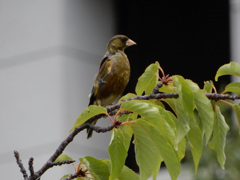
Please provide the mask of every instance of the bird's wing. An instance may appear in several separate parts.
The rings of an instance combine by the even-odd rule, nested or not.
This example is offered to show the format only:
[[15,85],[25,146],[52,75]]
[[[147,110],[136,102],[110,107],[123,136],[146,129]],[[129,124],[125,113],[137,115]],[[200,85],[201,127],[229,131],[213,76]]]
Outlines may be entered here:
[[112,62],[110,58],[106,56],[101,62],[100,65],[99,71],[96,77],[92,91],[90,96],[90,100],[89,105],[94,104],[95,98],[98,92],[98,90],[102,85],[106,83],[105,80],[110,73],[112,69]]
[[98,81],[98,83],[103,83],[100,81],[104,81],[107,76],[108,76],[112,69],[112,63],[111,58],[107,57],[105,58],[101,61],[101,62],[98,74],[97,73],[96,81]]
[[99,68],[100,69],[104,63],[104,62],[108,60],[109,58],[106,54],[102,60],[101,60]]

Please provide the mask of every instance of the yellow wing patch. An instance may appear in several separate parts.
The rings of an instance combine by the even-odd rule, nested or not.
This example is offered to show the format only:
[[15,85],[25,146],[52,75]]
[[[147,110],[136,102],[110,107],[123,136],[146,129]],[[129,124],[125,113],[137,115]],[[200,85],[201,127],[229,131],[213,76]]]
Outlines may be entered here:
[[112,68],[111,63],[112,65],[111,61],[108,61],[109,65],[107,69],[108,73],[106,74],[109,74],[111,72]]
[[95,92],[94,90],[94,96],[96,96],[98,89],[98,84],[96,83],[94,84],[94,88]]
[[112,69],[112,61],[110,60],[105,60],[105,61],[99,70],[99,72],[96,78],[96,80],[100,80],[99,79],[104,81],[104,80],[111,71]]

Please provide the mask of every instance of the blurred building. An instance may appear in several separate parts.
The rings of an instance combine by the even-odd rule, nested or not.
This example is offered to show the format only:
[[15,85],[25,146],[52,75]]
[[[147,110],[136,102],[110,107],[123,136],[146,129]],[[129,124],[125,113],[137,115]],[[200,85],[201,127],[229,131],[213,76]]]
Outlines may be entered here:
[[[230,30],[231,45],[230,43],[231,49],[231,61],[235,61],[240,62],[240,0],[231,0],[230,3]],[[234,78],[236,78],[235,76]]]
[[[0,142],[1,146],[0,153],[0,166],[2,179],[21,179],[22,177],[13,155],[13,150],[18,150],[25,166],[27,168],[28,158],[34,157],[35,170],[38,170],[47,160],[59,144],[68,134],[80,112],[88,106],[88,96],[91,90],[94,77],[96,73],[101,59],[105,52],[106,44],[114,33],[114,21],[113,8],[110,0],[100,1],[89,0],[85,1],[79,0],[53,0],[49,1],[45,0],[38,1],[24,0],[22,1],[12,0],[0,2],[0,82],[1,86],[0,91]],[[108,158],[107,149],[110,137],[106,134],[100,136],[94,135],[91,140],[86,140],[86,132],[82,132],[65,152],[76,159],[82,156],[91,155],[101,158]],[[55,168],[45,174],[42,179],[60,179],[64,174],[69,173],[69,169],[62,167]],[[74,168],[69,164],[70,172],[74,172]]]

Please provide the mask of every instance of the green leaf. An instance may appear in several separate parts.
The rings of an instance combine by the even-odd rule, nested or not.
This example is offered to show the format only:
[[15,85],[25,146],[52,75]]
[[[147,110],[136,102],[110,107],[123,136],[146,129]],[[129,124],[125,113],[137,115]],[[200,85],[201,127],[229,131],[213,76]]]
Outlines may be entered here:
[[[176,128],[177,124],[176,126],[178,120],[177,119],[177,118],[172,112],[165,110],[166,114],[161,112],[160,110],[160,112],[164,119],[166,119],[166,120],[170,126],[171,126],[175,133],[176,135],[177,130],[177,126]],[[169,117],[165,117],[165,115],[167,116]]]
[[140,175],[141,179],[146,179],[150,177],[152,173],[152,172],[156,171],[156,168],[158,168],[160,163],[163,159],[168,169],[170,175],[172,179],[173,180],[177,179],[178,175],[180,171],[180,163],[178,159],[177,154],[164,136],[162,136],[158,128],[152,124],[144,120],[140,119],[133,123],[129,125],[133,128],[134,136],[134,138],[136,158],[137,164],[139,165],[140,171]]
[[226,124],[224,116],[222,115],[220,110],[218,106],[216,106],[216,113],[215,117],[214,130],[212,139],[209,145],[210,148],[216,151],[218,161],[222,168],[224,169],[224,165],[226,160],[225,151],[224,151],[226,140],[226,136],[227,132],[229,129],[228,125]]
[[[128,138],[127,134],[126,134],[120,129],[113,129],[112,136],[112,138],[109,146],[108,149],[111,161],[112,166],[111,170],[110,179],[117,179],[124,165],[126,157],[127,157],[127,153],[130,142],[130,138]],[[125,145],[125,138],[127,138],[128,142],[128,146],[126,148]]]
[[118,179],[121,180],[140,180],[140,177],[132,170],[126,166],[124,166],[120,174]]
[[172,126],[173,124],[170,125],[168,122],[173,123],[171,119],[170,119],[167,111],[160,106],[155,105],[150,102],[151,101],[141,100],[131,100],[133,101],[128,101],[123,103],[120,108],[123,110],[126,110],[134,112],[138,114],[143,118],[150,122],[152,124],[159,128],[159,131],[160,129],[162,135],[166,137],[176,149],[177,145],[176,136],[174,130]]
[[[190,118],[189,117],[184,111],[182,103],[182,100],[178,98],[179,99],[167,99],[166,101],[176,114],[177,118],[172,114],[169,113],[169,115],[174,122],[175,122],[176,126],[176,128],[175,132],[177,138],[176,139],[176,143],[178,144],[187,134],[190,128],[189,125]],[[173,125],[172,127],[175,129]],[[170,122],[169,124],[171,124]]]
[[[240,130],[240,104],[233,104],[233,108],[238,121],[239,130]],[[240,131],[239,131],[239,132],[240,132]]]
[[[124,136],[123,142],[125,147],[125,149],[127,149],[128,151],[130,143],[133,133],[132,130],[129,126],[125,125],[126,126],[121,126],[117,129],[121,131]],[[128,122],[133,120],[134,118],[134,121],[137,117],[137,114],[133,113],[129,113],[131,114],[124,114],[120,116],[117,117],[117,121],[124,122]]]
[[155,107],[151,102],[144,100],[132,100],[123,103],[120,108],[122,110],[126,110],[134,112],[141,115],[143,117],[151,121],[153,121],[157,122],[160,116],[159,112],[158,107]]
[[[201,121],[206,138],[206,143],[207,145],[209,141],[212,134],[214,121],[215,120],[214,116],[214,112],[212,106],[211,101],[206,97],[205,92],[204,90],[201,90],[197,84],[192,82],[193,81],[188,80],[187,82],[192,89],[194,93],[194,102],[195,106],[198,111]],[[212,85],[210,85],[209,88],[212,87]]]
[[230,92],[232,92],[236,94],[240,95],[240,83],[232,83],[228,84],[225,88],[225,91]]
[[177,88],[175,86],[174,88],[173,82],[168,82],[168,84],[167,85],[163,85],[159,90],[161,92],[167,93],[171,93],[175,90],[172,90]]
[[80,162],[82,162],[86,167],[90,173],[92,177],[96,180],[108,180],[109,178],[110,173],[109,172],[108,165],[101,160],[99,160],[95,158],[90,156],[86,156],[85,158],[79,158]]
[[124,122],[128,122],[136,119],[137,118],[137,114],[135,113],[130,113],[128,114],[122,114],[121,116],[117,116],[117,121]]
[[72,160],[72,158],[65,154],[60,154],[56,160],[54,161],[56,162],[61,161]]
[[187,116],[183,109],[182,105],[177,99],[176,101],[176,106],[177,122],[177,133],[176,135],[177,139],[177,143],[179,143],[187,134],[190,129],[189,124],[189,120],[190,122],[189,116]]
[[189,127],[189,122],[193,117],[194,104],[193,97],[193,92],[187,80],[185,80],[182,76],[176,75],[177,76],[173,76],[174,85],[176,86],[176,91],[179,95],[179,97],[178,99],[174,99],[175,105],[175,109],[177,116],[178,119],[177,124],[177,142],[179,143],[187,134],[190,128]]
[[219,68],[217,72],[215,77],[215,81],[218,81],[218,79],[220,76],[227,75],[231,75],[240,76],[240,64],[236,62],[231,62],[229,63],[224,65]]
[[140,120],[137,120],[137,124],[131,124],[132,129],[133,127],[134,137],[135,150],[136,156],[136,160],[140,170],[140,179],[143,180],[148,179],[159,164],[160,160],[162,159],[155,143],[152,138],[153,135],[151,134],[146,130],[147,126],[151,126],[149,124],[145,122],[141,124],[139,124]]
[[157,84],[158,80],[158,70],[159,66],[160,66],[158,62],[155,62],[155,63],[148,66],[143,74],[139,77],[137,85],[135,90],[137,95],[142,95],[144,91],[145,93],[146,94],[151,94],[154,88]]
[[129,148],[133,133],[131,128],[129,126],[125,125],[126,126],[122,126],[117,129],[121,130],[121,132],[123,132],[124,137],[123,142],[125,149],[128,150]]
[[136,96],[136,94],[130,93],[129,93],[125,95],[120,98],[118,102],[119,103],[123,101],[128,100],[130,98],[132,98]]
[[107,112],[105,108],[101,106],[91,105],[90,106],[83,110],[75,122],[75,123],[71,130],[69,131],[75,130],[73,129],[81,125],[89,119],[99,114],[107,114]]
[[[176,149],[175,144],[177,145],[175,131],[175,124],[173,119],[174,115],[160,107],[160,106],[157,107],[152,104],[148,101],[137,100],[133,100],[131,101],[125,102],[121,105],[121,109],[124,110],[128,110],[137,113],[141,116],[141,118],[145,119],[148,124],[148,126],[143,125],[141,126],[145,128],[141,130],[143,131],[147,129],[148,129],[149,136],[153,139],[155,138],[155,142],[159,148],[159,151],[165,163],[172,178],[172,179],[176,179],[178,175],[179,171],[178,171],[176,171],[176,167],[180,171],[180,165],[178,156],[174,149]],[[185,117],[187,116],[183,113],[179,115]],[[136,135],[136,132],[134,132],[134,135]],[[144,123],[143,119],[141,122]],[[150,128],[148,128],[149,126],[150,124]]]
[[213,84],[213,82],[211,81],[205,81],[204,84],[204,88],[202,88],[206,91],[204,92],[211,93],[212,92]]
[[[121,173],[119,175],[118,179],[121,180],[140,180],[139,174],[138,176],[134,171],[130,169],[126,166],[123,166]],[[102,161],[108,165],[109,170],[111,170],[111,163],[109,159],[103,159]]]
[[176,117],[169,111],[168,111],[161,107],[159,107],[159,111],[160,117],[158,121],[159,122],[153,122],[153,125],[157,126],[161,132],[162,136],[163,134],[165,138],[167,138],[177,152],[178,148],[178,144],[177,140],[176,135],[177,130],[175,122],[177,122]]
[[63,176],[60,180],[64,179],[65,178],[69,177],[69,174],[67,174]]
[[157,180],[157,177],[160,170],[161,164],[163,160],[162,159],[160,163],[158,167],[157,165],[154,171],[153,169],[152,178],[153,180]]
[[179,93],[179,98],[177,99],[182,101],[183,110],[189,117],[191,120],[193,117],[194,104],[193,97],[193,92],[190,86],[189,87],[189,82],[182,77],[183,76],[176,75],[172,77],[172,78],[176,87],[177,87],[177,93]]
[[186,145],[186,138],[184,138],[179,142],[178,147],[177,153],[179,161],[179,162],[185,157]]
[[151,102],[151,103],[156,105],[157,106],[161,106],[159,107],[165,108],[165,105],[163,104],[164,103],[158,100],[157,101],[154,99],[150,99],[147,101]]
[[214,122],[215,116],[214,118],[214,113],[211,102],[206,96],[203,90],[202,90],[199,89],[194,92],[194,101],[199,114],[205,135],[206,139],[206,143],[207,145],[211,137],[213,129]]
[[193,119],[194,120],[190,122],[190,130],[187,136],[188,137],[188,141],[193,158],[194,163],[195,167],[195,174],[197,173],[198,165],[202,154],[203,148],[203,139],[201,130],[197,122],[197,114],[196,114]]
[[111,161],[108,159],[101,159],[101,161],[105,163],[108,167],[109,173],[111,170]]

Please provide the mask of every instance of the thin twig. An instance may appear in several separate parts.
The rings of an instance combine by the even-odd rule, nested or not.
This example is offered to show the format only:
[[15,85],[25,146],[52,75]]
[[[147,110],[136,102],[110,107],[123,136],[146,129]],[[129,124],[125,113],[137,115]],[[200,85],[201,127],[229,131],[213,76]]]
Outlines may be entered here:
[[221,99],[223,100],[230,99],[228,100],[233,100],[240,99],[240,95],[235,95],[227,94],[223,94],[209,93],[204,94],[210,99],[215,100],[216,100],[216,101]]
[[34,170],[33,163],[34,159],[32,156],[29,160],[28,165],[29,163],[29,166],[30,176],[34,176]]
[[51,167],[52,167],[51,165],[64,150],[67,146],[74,138],[79,132],[87,128],[92,129],[96,132],[100,133],[101,132],[106,132],[111,130],[115,127],[117,127],[122,123],[117,121],[116,123],[104,128],[92,125],[93,124],[84,124],[80,126],[75,128],[69,135],[59,146],[55,152],[49,159],[42,167],[40,170],[35,173],[36,178],[37,177],[40,177],[45,171]]
[[153,90],[153,94],[155,94],[159,93],[159,87],[160,89],[163,85],[163,83],[161,82],[157,84],[157,85]]
[[62,160],[64,161],[50,162],[49,163],[49,167],[58,166],[60,166],[66,164],[71,164],[75,162],[75,160]]
[[20,169],[21,173],[22,173],[25,180],[29,179],[28,178],[28,175],[25,168],[24,167],[20,158],[19,152],[18,151],[14,151],[14,156],[15,154],[16,161]]

